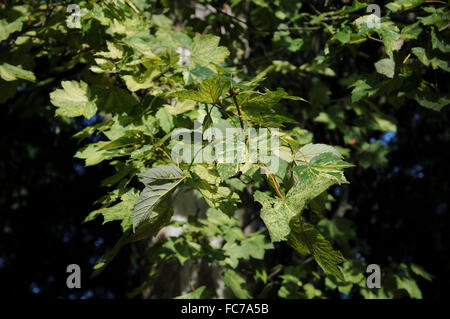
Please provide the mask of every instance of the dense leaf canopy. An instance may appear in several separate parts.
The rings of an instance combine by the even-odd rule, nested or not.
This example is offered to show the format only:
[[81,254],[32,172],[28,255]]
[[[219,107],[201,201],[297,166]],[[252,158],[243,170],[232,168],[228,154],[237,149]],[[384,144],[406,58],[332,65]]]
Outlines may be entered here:
[[[367,11],[369,3],[358,1],[235,0],[231,1],[75,0],[80,11],[68,10],[69,1],[10,1],[0,4],[0,113],[3,119],[0,169],[2,220],[0,272],[12,271],[15,263],[26,264],[28,251],[15,241],[38,245],[32,242],[42,231],[62,244],[37,247],[30,257],[66,251],[36,269],[39,278],[25,280],[26,287],[16,293],[43,293],[66,297],[163,297],[200,298],[223,297],[252,298],[422,298],[425,291],[431,296],[440,296],[444,291],[435,283],[449,268],[446,234],[449,185],[441,170],[446,170],[449,155],[442,155],[450,139],[447,108],[450,98],[448,90],[450,17],[448,4],[442,1],[398,0],[382,4],[379,18]],[[70,294],[64,290],[64,266],[78,261],[69,259],[71,248],[91,278],[82,294]],[[370,290],[366,285],[366,266],[378,263],[382,268],[382,288]],[[196,282],[181,276],[178,283],[164,290],[164,281],[182,270],[192,272],[196,268]],[[116,286],[107,278],[124,277]]]

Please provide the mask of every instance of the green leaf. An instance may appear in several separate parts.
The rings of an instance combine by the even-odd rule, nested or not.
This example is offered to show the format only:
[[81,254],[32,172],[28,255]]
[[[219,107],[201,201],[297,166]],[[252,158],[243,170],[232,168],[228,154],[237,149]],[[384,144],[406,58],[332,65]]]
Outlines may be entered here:
[[[309,164],[296,166],[293,169],[298,175],[300,179],[304,178],[306,183],[302,187],[306,188],[306,185],[310,183],[313,188],[307,191],[316,194],[313,198],[319,195],[324,189],[317,193],[316,188],[321,188],[314,185],[313,181],[317,180],[317,186],[319,186],[322,182],[328,184],[329,182],[338,183],[345,183],[347,182],[343,173],[343,169],[351,167],[354,165],[344,161],[334,153],[326,152],[312,158],[309,162]],[[300,186],[297,184],[287,193],[296,194]],[[304,155],[300,155],[305,159]]]
[[201,35],[197,34],[194,38],[191,48],[191,63],[196,64],[207,67],[215,71],[215,65],[218,65],[224,62],[226,57],[230,54],[227,48],[219,45],[220,39],[219,37],[208,34],[209,35]]
[[89,214],[84,221],[85,222],[93,220],[99,215],[103,215],[104,220],[103,223],[104,224],[111,221],[118,220],[122,220],[127,218],[132,214],[134,205],[138,195],[133,188],[132,190],[121,196],[122,201],[117,204],[110,207],[105,207],[94,211]]
[[297,158],[299,158],[303,161],[309,163],[313,160],[312,159],[324,153],[330,153],[334,154],[337,158],[342,158],[342,156],[338,150],[337,150],[333,147],[329,145],[317,143],[315,144],[311,143],[302,147],[297,154]]
[[125,131],[124,135],[121,136],[103,145],[100,149],[101,150],[109,151],[127,147],[137,145],[144,142],[143,135],[142,131],[136,130],[127,130],[129,131]]
[[127,164],[123,163],[125,162],[117,161],[117,164],[115,164],[116,173],[113,175],[106,178],[102,180],[101,185],[102,186],[110,187],[118,183],[124,179],[127,178],[127,180],[136,173],[137,170],[134,163]]
[[439,50],[444,53],[449,53],[450,51],[450,44],[447,43],[441,40],[438,36],[435,30],[435,28],[432,28],[431,32],[431,36],[432,48],[438,50]]
[[197,104],[197,102],[190,100],[187,100],[183,101],[177,101],[177,103],[173,106],[169,105],[165,105],[165,108],[167,112],[171,115],[178,115],[193,110]]
[[398,51],[402,47],[403,41],[400,34],[397,26],[391,21],[381,23],[381,27],[376,29],[376,31],[382,39],[387,55],[391,58],[393,58],[393,51]]
[[[0,42],[7,40],[12,33],[23,30],[22,29],[23,24],[23,20],[25,19],[25,16],[19,16],[19,17],[14,20],[14,21],[10,22],[9,23],[7,19],[1,19],[0,22]],[[3,7],[2,10],[4,10]]]
[[340,252],[333,249],[331,245],[317,230],[314,226],[304,221],[303,217],[299,216],[292,220],[290,224],[292,230],[288,242],[295,250],[301,254],[309,253],[313,255],[316,261],[327,274],[332,274],[344,282],[344,277],[341,271],[337,265],[345,261],[345,259]]
[[121,114],[125,113],[129,114],[133,111],[138,102],[131,94],[128,90],[123,89],[119,88],[115,88],[109,91],[107,90],[101,95],[102,97],[97,104],[101,110],[104,110],[113,114]]
[[395,2],[391,2],[387,4],[386,5],[386,9],[387,7],[390,11],[395,12],[406,11],[414,8],[424,3],[426,1],[424,0],[396,0]]
[[203,247],[199,244],[190,240],[183,236],[184,237],[173,238],[169,238],[163,245],[164,248],[170,250],[174,255],[181,265],[184,265],[187,260],[191,260],[195,258],[200,254]]
[[[320,216],[323,216],[323,213],[327,207],[329,197],[328,193],[325,191],[318,196],[310,201],[309,204],[311,211],[312,211]],[[296,173],[292,175],[296,176]]]
[[104,141],[93,143],[94,144],[89,144],[78,150],[74,157],[78,158],[85,159],[85,165],[88,166],[96,165],[104,160],[111,159],[115,157],[125,156],[131,154],[122,149],[106,150],[101,149],[111,142]]
[[214,295],[214,292],[210,289],[205,286],[201,286],[189,293],[181,296],[176,297],[173,299],[206,299]]
[[391,58],[385,58],[375,63],[375,67],[377,72],[386,76],[389,78],[393,78],[395,73],[395,63],[393,59]]
[[335,217],[331,219],[325,218],[321,219],[317,225],[318,228],[325,237],[332,240],[332,241],[337,243],[340,247],[344,247],[348,246],[348,241],[356,238],[356,233],[354,229],[351,221],[345,218]]
[[251,299],[252,297],[247,287],[246,282],[239,274],[234,271],[230,269],[229,268],[222,276],[224,282],[226,286],[228,286],[232,291],[235,296],[240,299]]
[[406,25],[401,31],[401,35],[403,39],[417,39],[423,30],[419,22],[414,23],[409,25]]
[[412,53],[417,56],[418,59],[426,66],[430,65],[434,68],[432,69],[437,69],[438,67],[448,72],[450,72],[450,66],[448,60],[439,58],[437,55],[433,55],[427,52],[424,48],[420,47],[415,47],[411,49]]
[[[352,166],[344,161],[333,152],[319,152],[326,151],[327,147],[320,145],[316,146],[312,145],[307,148],[307,154],[303,155],[306,163],[293,168],[298,176],[298,181],[288,192],[285,199],[274,199],[261,192],[255,192],[255,200],[261,203],[262,207],[260,215],[269,231],[272,241],[287,240],[300,254],[311,253],[325,272],[332,274],[343,280],[342,274],[336,265],[345,260],[339,252],[333,250],[330,243],[311,225],[303,221],[301,213],[307,203],[321,194],[332,185],[337,183],[346,182],[343,172],[344,168]],[[315,152],[320,154],[314,156]]]
[[[259,191],[255,192],[255,200],[261,203],[262,207],[260,215],[269,231],[272,241],[278,241],[287,240],[291,231],[290,224],[292,218],[298,214],[300,214],[307,203],[318,196],[332,185],[339,183],[347,182],[343,174],[343,169],[354,165],[345,162],[333,153],[328,152],[326,153],[318,153],[311,158],[315,153],[309,153],[305,154],[304,158],[307,164],[294,167],[293,169],[297,175],[297,181],[287,194],[285,199],[273,198]],[[319,145],[316,149],[326,149]],[[314,147],[308,147],[312,151]]]
[[25,70],[20,67],[12,65],[7,63],[4,63],[0,65],[0,77],[4,79],[6,81],[14,81],[19,79],[23,79],[28,81],[35,82],[36,78],[33,72]]
[[418,299],[422,299],[422,293],[417,284],[415,280],[408,276],[403,276],[401,277],[397,275],[394,275],[397,284],[397,288],[406,290],[410,297],[413,298]]
[[[283,99],[287,99],[307,101],[299,97],[289,96],[283,89],[279,88],[275,91],[271,91],[266,89],[265,93],[253,92],[243,92],[237,95],[237,101],[239,106],[240,106],[243,118],[251,121],[266,127],[278,127],[282,126],[282,123],[295,123],[295,120],[287,116],[281,115],[278,108],[278,103]],[[237,114],[237,108],[233,105],[227,108]]]
[[429,273],[424,270],[421,266],[414,264],[410,264],[410,267],[413,272],[414,273],[419,276],[420,276],[425,279],[429,281],[431,281],[433,280],[433,276]]
[[347,26],[333,36],[335,37],[334,38],[338,40],[341,44],[345,44],[350,41],[351,37],[351,31],[349,27]]
[[431,14],[425,17],[417,17],[417,18],[422,24],[427,25],[433,25],[439,29],[440,29],[446,26],[449,22],[448,6],[445,6],[438,9],[432,8],[424,8],[424,10],[430,13],[432,13]]
[[440,111],[444,107],[450,104],[450,98],[448,94],[442,94],[436,91],[432,88],[430,86],[427,82],[423,81],[416,91],[407,94],[414,99],[422,106],[431,109],[435,111]]
[[[269,232],[271,240],[274,242],[283,241],[287,240],[290,232],[290,228],[289,224],[290,220],[294,217],[296,212],[288,207],[286,203],[280,199],[271,197],[266,194],[259,191],[256,191],[254,195],[254,199],[259,202],[262,206],[261,210],[260,215],[263,221]],[[299,206],[303,203],[301,203],[295,208],[301,210],[304,206]]]
[[265,236],[261,234],[255,234],[251,236],[250,236],[241,242],[241,247],[247,251],[246,253],[250,257],[251,257],[255,259],[261,260],[264,258],[265,250],[269,249],[273,249],[274,247],[272,243],[267,241],[266,236]]
[[171,132],[174,127],[173,116],[167,112],[168,111],[164,108],[160,108],[155,115],[158,120],[161,127],[164,132],[167,133]]
[[158,61],[159,59],[158,55],[155,54],[155,49],[158,49],[153,46],[155,44],[154,37],[147,33],[139,33],[138,24],[144,23],[139,19],[133,19],[134,21],[128,19],[125,21],[130,21],[130,28],[123,24],[118,23],[113,26],[119,26],[114,32],[125,34],[128,36],[123,40],[127,45],[135,50],[141,54],[146,59],[154,60]]
[[213,208],[219,209],[228,215],[232,215],[236,209],[236,205],[239,200],[239,195],[231,190],[229,187],[220,186],[206,185],[203,183],[194,187],[200,191],[208,205]]
[[150,169],[145,172],[138,175],[141,182],[146,186],[159,182],[164,182],[171,181],[175,179],[179,179],[183,177],[183,172],[176,165],[170,164],[172,165],[164,165],[155,167]]
[[[383,82],[383,77],[376,73],[374,73],[364,77],[363,79],[359,79],[352,83],[349,87],[353,87],[351,101],[352,103],[356,103],[366,97],[370,97],[375,96],[378,92],[381,86],[387,82]],[[389,79],[385,81],[390,81]]]
[[101,51],[96,54],[96,55],[101,56],[105,58],[115,59],[119,59],[123,57],[124,51],[123,53],[123,49],[119,44],[113,43],[115,42],[106,41],[108,51]]
[[388,162],[386,156],[389,152],[389,146],[380,144],[379,140],[373,143],[363,143],[360,150],[355,157],[359,162],[362,167],[366,169],[373,165],[377,167],[384,167]]
[[198,90],[184,90],[171,93],[169,96],[174,97],[178,97],[186,100],[191,100],[203,103],[208,103],[213,104],[217,103],[223,91],[229,82],[219,76],[215,76],[204,79],[200,84]]
[[156,85],[154,81],[161,73],[159,70],[155,69],[150,69],[145,72],[139,75],[123,75],[122,78],[125,82],[127,87],[131,92],[135,92],[139,90],[152,88]]
[[96,114],[97,108],[95,99],[92,99],[87,83],[80,81],[81,82],[73,81],[63,81],[61,82],[63,89],[57,89],[50,94],[51,102],[53,105],[57,106],[56,115],[74,117],[82,115],[89,119]]
[[218,171],[214,170],[215,169],[208,168],[202,165],[196,165],[192,167],[192,173],[196,175],[201,179],[207,183],[210,184],[214,185],[218,185],[220,183],[221,179],[221,178]]
[[376,112],[371,114],[381,131],[385,131],[383,132],[389,131],[396,132],[397,130],[397,126],[396,121],[393,117],[380,112]]
[[142,174],[138,175],[141,180],[146,186],[140,195],[134,207],[133,222],[133,230],[143,222],[157,218],[157,213],[152,210],[165,198],[170,195],[173,190],[184,180],[183,172],[175,165],[172,164],[167,166],[160,166],[150,169]]
[[305,291],[306,295],[308,299],[313,299],[314,297],[318,297],[322,296],[322,292],[320,289],[316,289],[312,284],[308,283],[303,286],[303,287]]
[[223,247],[223,248],[229,256],[228,264],[233,267],[237,267],[240,259],[246,259],[250,257],[261,261],[264,257],[266,249],[273,249],[273,244],[267,241],[266,236],[259,234],[255,234],[238,242],[235,240],[231,240],[231,236],[227,238],[227,243]]
[[14,97],[17,92],[18,82],[12,82],[0,81],[0,92],[2,92],[2,94],[0,96],[0,104],[2,104],[12,97]]
[[341,9],[333,13],[336,14],[343,15],[357,11],[367,7],[367,5],[366,3],[362,3],[357,0],[353,0],[352,5],[350,6],[345,6]]

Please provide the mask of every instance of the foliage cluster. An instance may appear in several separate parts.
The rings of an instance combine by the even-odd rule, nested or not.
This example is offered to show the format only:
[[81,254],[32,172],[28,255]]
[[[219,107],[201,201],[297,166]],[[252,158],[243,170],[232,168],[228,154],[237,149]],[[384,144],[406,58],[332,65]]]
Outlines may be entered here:
[[[95,265],[93,275],[99,275],[125,245],[154,237],[163,227],[172,226],[182,229],[182,236],[164,238],[150,245],[142,257],[151,265],[148,279],[131,294],[137,296],[152,283],[165,263],[174,261],[220,267],[223,282],[236,297],[327,298],[336,293],[369,298],[422,297],[417,281],[421,277],[431,281],[431,276],[417,264],[394,264],[383,270],[382,289],[367,289],[365,283],[366,262],[352,244],[359,240],[352,222],[341,213],[331,211],[335,200],[330,188],[349,183],[343,172],[384,166],[389,149],[379,138],[398,129],[393,110],[405,107],[425,108],[438,112],[450,102],[448,94],[436,80],[449,71],[449,13],[447,4],[439,1],[399,0],[385,4],[379,24],[369,24],[374,18],[365,11],[368,4],[356,0],[343,7],[340,1],[327,1],[327,5],[294,1],[236,0],[225,3],[221,1],[178,1],[111,0],[107,1],[79,1],[81,28],[69,28],[65,3],[9,1],[1,6],[0,102],[5,103],[24,90],[31,101],[43,91],[50,91],[48,108],[38,112],[59,116],[60,125],[70,124],[73,118],[82,117],[93,122],[74,136],[81,145],[75,157],[85,161],[85,167],[107,163],[114,168],[115,173],[100,182],[106,192],[95,204],[100,206],[86,217],[86,222],[101,216],[105,222],[120,222],[123,233],[115,246]],[[175,144],[171,135],[176,128],[184,128],[192,134],[200,134],[194,121],[202,122],[204,131],[212,126],[224,132],[229,128],[266,128],[280,139],[278,172],[270,172],[264,164],[237,160],[232,163],[178,163],[170,155]],[[184,222],[172,218],[177,197],[185,192],[208,204],[206,212],[193,212]],[[202,285],[183,297],[194,298],[215,297],[215,288]],[[285,243],[298,253],[286,262],[277,256]],[[224,141],[204,141],[198,147],[206,149]],[[33,71],[45,59],[48,69],[40,74]],[[244,137],[244,149],[254,142],[249,134]]]

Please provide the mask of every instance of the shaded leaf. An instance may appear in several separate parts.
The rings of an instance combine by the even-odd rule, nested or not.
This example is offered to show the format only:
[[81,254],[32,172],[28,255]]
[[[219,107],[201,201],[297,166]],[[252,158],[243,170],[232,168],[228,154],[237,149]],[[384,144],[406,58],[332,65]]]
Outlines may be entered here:
[[222,276],[224,282],[226,286],[228,286],[232,291],[235,296],[240,299],[248,299],[252,298],[252,297],[247,287],[246,281],[237,273],[234,270],[228,269]]
[[304,221],[302,217],[300,216],[292,220],[290,225],[292,229],[288,242],[295,250],[301,254],[309,253],[313,255],[316,261],[326,273],[331,274],[344,281],[343,274],[337,265],[345,261],[345,259],[340,252],[333,249],[331,245],[317,230],[314,226]]
[[229,82],[219,76],[215,76],[207,78],[200,83],[198,90],[184,90],[171,93],[170,96],[174,97],[178,97],[184,99],[191,100],[203,103],[208,103],[212,104],[217,103],[223,91]]
[[157,218],[158,213],[153,210],[163,199],[170,195],[173,190],[182,182],[184,178],[181,170],[179,170],[174,164],[167,166],[158,166],[147,171],[139,176],[142,182],[146,185],[135,204],[133,218],[133,230],[135,230],[138,225],[148,220],[152,220]]

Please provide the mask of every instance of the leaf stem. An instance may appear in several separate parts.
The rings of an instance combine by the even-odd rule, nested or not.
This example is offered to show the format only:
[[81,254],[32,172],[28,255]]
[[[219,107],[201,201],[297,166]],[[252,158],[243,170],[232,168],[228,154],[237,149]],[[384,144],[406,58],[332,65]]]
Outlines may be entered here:
[[447,3],[443,1],[433,0],[427,0],[424,2],[429,3],[437,3],[445,5],[447,5]]
[[230,88],[230,93],[233,99],[233,101],[237,109],[238,114],[241,128],[244,129],[243,120],[242,122],[242,117],[239,105],[238,104],[236,96],[236,92],[231,89],[233,88]]
[[382,43],[384,42],[380,39],[375,38],[368,34],[367,33],[367,38],[369,38],[371,40]]
[[262,166],[266,171],[271,179],[274,185],[276,191],[280,198],[284,201],[285,199],[285,197],[284,197],[279,189],[279,186],[277,182],[274,178],[270,171],[268,169],[265,165],[266,164],[262,164]]

